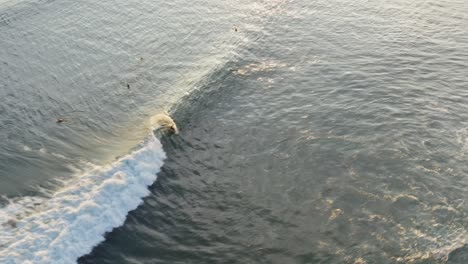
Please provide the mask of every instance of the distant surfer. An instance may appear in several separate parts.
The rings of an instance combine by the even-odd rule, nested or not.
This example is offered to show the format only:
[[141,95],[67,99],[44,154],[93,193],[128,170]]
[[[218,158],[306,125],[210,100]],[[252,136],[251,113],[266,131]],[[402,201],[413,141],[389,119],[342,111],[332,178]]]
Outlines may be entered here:
[[129,90],[130,88],[130,86],[127,82],[127,85],[126,85]]
[[238,31],[237,27],[234,27],[234,31],[237,32],[238,32]]
[[65,118],[57,118],[56,123],[60,123],[58,124],[63,123],[67,121]]

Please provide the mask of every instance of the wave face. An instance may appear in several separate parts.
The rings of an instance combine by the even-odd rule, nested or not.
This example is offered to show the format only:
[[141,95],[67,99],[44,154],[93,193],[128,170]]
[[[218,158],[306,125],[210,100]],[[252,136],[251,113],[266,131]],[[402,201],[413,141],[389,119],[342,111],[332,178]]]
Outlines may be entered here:
[[154,182],[166,156],[158,139],[152,135],[147,138],[139,149],[121,158],[114,163],[106,167],[96,168],[83,175],[78,175],[65,184],[66,188],[60,190],[48,198],[38,197],[25,197],[11,203],[0,210],[0,263],[7,264],[43,264],[59,264],[75,263],[79,257],[90,252],[94,246],[104,240],[105,233],[123,224],[128,212],[138,207],[144,197],[149,194],[148,186]]

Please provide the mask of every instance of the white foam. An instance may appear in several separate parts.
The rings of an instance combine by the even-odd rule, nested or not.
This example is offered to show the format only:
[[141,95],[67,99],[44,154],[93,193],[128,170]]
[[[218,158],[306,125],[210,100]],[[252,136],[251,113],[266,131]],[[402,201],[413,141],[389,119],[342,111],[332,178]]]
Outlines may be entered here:
[[66,183],[66,187],[53,194],[50,198],[36,197],[24,197],[13,201],[8,205],[0,209],[0,263],[5,264],[27,263],[42,264],[61,264],[76,263],[78,258],[90,252],[93,247],[104,240],[104,234],[123,224],[129,211],[134,210],[142,202],[142,198],[149,194],[148,186],[154,182],[165,158],[165,154],[158,139],[152,135],[144,141],[139,149],[121,158],[109,166],[96,168],[85,174],[79,175]]

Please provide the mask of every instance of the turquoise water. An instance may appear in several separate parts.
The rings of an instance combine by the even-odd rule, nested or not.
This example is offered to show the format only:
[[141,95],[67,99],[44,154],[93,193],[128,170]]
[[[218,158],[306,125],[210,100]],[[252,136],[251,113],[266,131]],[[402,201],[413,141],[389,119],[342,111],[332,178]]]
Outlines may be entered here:
[[[464,263],[468,260],[466,212],[468,119],[466,67],[468,63],[468,5],[461,1],[326,1],[186,2],[126,2],[46,1],[0,2],[1,59],[0,104],[0,193],[4,195],[4,207],[1,211],[0,262],[5,263],[160,263]],[[147,120],[160,111],[168,111],[179,125],[180,136],[154,138]],[[64,118],[66,122],[56,124],[56,118]]]

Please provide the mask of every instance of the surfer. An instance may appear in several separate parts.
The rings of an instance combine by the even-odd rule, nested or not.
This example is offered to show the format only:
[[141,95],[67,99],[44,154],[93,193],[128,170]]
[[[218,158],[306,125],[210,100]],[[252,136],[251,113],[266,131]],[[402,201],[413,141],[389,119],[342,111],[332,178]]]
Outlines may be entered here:
[[65,118],[57,118],[56,123],[60,123],[58,124],[63,123],[67,121]]

